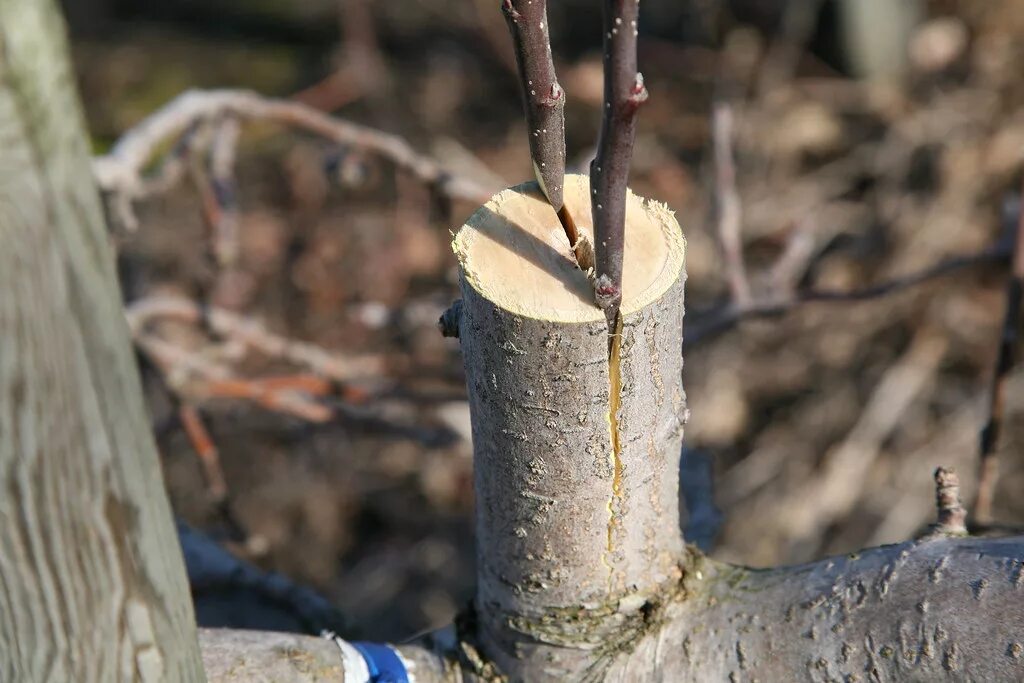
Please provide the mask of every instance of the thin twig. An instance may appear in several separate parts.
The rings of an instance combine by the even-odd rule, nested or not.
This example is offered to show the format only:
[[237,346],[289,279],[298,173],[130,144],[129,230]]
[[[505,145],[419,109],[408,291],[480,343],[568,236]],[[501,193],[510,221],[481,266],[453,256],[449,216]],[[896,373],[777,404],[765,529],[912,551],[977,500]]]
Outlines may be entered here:
[[706,341],[727,331],[743,320],[779,316],[805,304],[816,303],[854,302],[876,299],[963,269],[989,263],[1002,261],[1008,257],[1012,248],[1003,240],[975,254],[948,258],[920,271],[857,290],[845,291],[812,289],[794,292],[779,298],[763,301],[753,301],[746,306],[739,306],[729,303],[711,311],[694,314],[694,322],[688,325],[684,335],[684,346],[689,347]]
[[224,474],[220,463],[219,452],[203,421],[198,409],[193,404],[183,403],[178,412],[182,427],[202,465],[211,501],[218,505],[226,501],[228,496],[228,491]]
[[179,392],[189,379],[194,376],[200,376],[217,379],[230,377],[232,373],[227,367],[198,353],[193,352],[166,341],[157,335],[140,329],[134,331],[133,335],[136,346],[144,353],[161,369],[165,381],[172,391]]
[[[170,391],[183,402],[191,403],[222,398],[248,400],[270,411],[294,416],[309,422],[322,423],[331,419],[334,411],[317,400],[327,397],[332,388],[327,380],[306,375],[252,379],[235,378],[228,367],[210,361],[201,351],[191,351],[172,344],[150,333],[141,332],[136,334],[136,344],[161,370]],[[211,455],[196,415],[182,414],[182,422],[201,459],[216,457],[215,453]],[[209,477],[212,489],[217,477]],[[350,395],[360,397],[357,391]]]
[[565,93],[557,80],[551,50],[545,0],[503,0],[502,8],[513,42],[528,133],[528,137],[535,175],[544,194],[556,212],[580,266],[585,269],[590,266],[585,255],[590,252],[580,241],[580,236],[573,219],[564,203],[563,195],[566,158],[564,120]]
[[551,50],[545,0],[503,0],[502,7],[513,42],[529,135],[529,143],[536,176],[545,195],[556,210],[562,208],[565,159],[564,108],[566,95],[557,80]]
[[106,155],[94,159],[93,168],[100,187],[116,196],[119,205],[142,197],[147,193],[145,172],[157,152],[167,141],[176,139],[197,122],[232,118],[242,121],[264,120],[299,129],[337,143],[372,152],[386,158],[421,181],[454,198],[480,203],[493,195],[492,188],[483,187],[473,179],[456,175],[444,169],[432,159],[418,153],[402,138],[328,115],[298,102],[268,98],[247,90],[192,90],[182,94],[124,134]]
[[218,264],[222,267],[233,267],[237,262],[240,250],[239,237],[239,219],[237,200],[237,191],[234,170],[240,133],[240,125],[236,118],[227,118],[220,122],[214,129],[209,158],[210,182],[218,210],[216,217],[211,226],[213,233],[213,248]]
[[617,328],[619,309],[622,298],[622,276],[627,185],[635,135],[636,117],[639,106],[649,97],[642,76],[637,70],[638,4],[637,0],[605,0],[603,16],[604,106],[597,154],[590,167],[592,212],[595,238],[595,299],[607,318],[610,332]]
[[305,375],[284,378],[278,377],[258,379],[238,379],[234,378],[216,379],[203,379],[190,385],[190,393],[204,399],[215,399],[220,398],[248,400],[269,411],[295,416],[308,422],[321,423],[331,420],[333,412],[330,408],[318,402],[313,398],[326,396],[330,391],[330,384],[324,380]]
[[268,356],[279,358],[304,367],[322,376],[342,382],[381,371],[382,367],[380,360],[372,356],[349,360],[333,354],[317,345],[286,338],[268,331],[259,321],[219,308],[210,308],[204,311],[200,305],[186,298],[169,296],[156,296],[135,301],[128,305],[126,315],[133,332],[138,339],[151,319],[171,317],[193,323],[197,323],[205,319],[214,333],[242,343]]
[[937,521],[935,531],[942,534],[952,534],[961,535],[966,534],[966,511],[961,503],[959,478],[955,470],[940,467],[935,470]]
[[736,184],[736,170],[733,147],[734,131],[734,117],[732,108],[728,103],[720,101],[714,104],[712,118],[712,130],[715,172],[716,226],[724,257],[727,278],[733,300],[738,307],[748,305],[751,298],[750,289],[743,257],[741,236],[742,206]]
[[1012,267],[1006,290],[1006,305],[1000,342],[989,396],[988,419],[979,435],[978,491],[974,502],[972,518],[978,523],[985,524],[992,522],[992,507],[998,473],[997,445],[1001,429],[1004,407],[1006,382],[1010,371],[1017,362],[1022,300],[1024,293],[1024,210],[1019,212],[1014,242]]

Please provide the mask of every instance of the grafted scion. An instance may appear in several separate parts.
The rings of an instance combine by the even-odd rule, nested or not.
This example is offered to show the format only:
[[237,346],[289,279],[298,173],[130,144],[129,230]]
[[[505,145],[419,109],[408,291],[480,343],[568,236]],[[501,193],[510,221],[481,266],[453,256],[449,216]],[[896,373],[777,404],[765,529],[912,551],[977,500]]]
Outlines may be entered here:
[[597,154],[591,165],[591,199],[595,241],[595,300],[605,313],[611,335],[615,329],[622,298],[622,268],[624,249],[626,190],[635,135],[636,113],[648,96],[642,75],[637,70],[637,40],[638,0],[606,0],[604,7],[603,59],[604,63],[604,107]]
[[565,93],[557,80],[551,52],[545,0],[503,0],[502,7],[513,40],[528,131],[528,136],[535,175],[545,196],[556,212],[581,268],[589,268],[586,245],[581,242],[575,222],[565,205],[563,197],[565,165],[564,107]]

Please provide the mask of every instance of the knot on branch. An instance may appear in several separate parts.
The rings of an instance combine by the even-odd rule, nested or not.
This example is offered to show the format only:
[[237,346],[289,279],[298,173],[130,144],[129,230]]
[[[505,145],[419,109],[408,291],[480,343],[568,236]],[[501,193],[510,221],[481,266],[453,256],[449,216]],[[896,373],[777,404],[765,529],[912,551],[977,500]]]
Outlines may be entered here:
[[458,299],[441,315],[438,321],[438,326],[442,336],[447,337],[459,338],[459,328],[462,316],[463,304],[462,300]]
[[564,90],[559,83],[555,82],[551,84],[550,90],[547,96],[538,97],[537,101],[540,106],[551,108],[563,106]]
[[680,584],[671,580],[656,593],[646,595],[635,593],[611,597],[603,604],[597,604],[586,607],[551,607],[543,612],[531,615],[506,613],[502,615],[512,638],[529,642],[541,642],[569,649],[581,649],[595,653],[595,662],[608,662],[614,655],[632,651],[636,644],[663,625],[667,606],[682,596]]
[[955,470],[939,467],[935,471],[934,477],[936,485],[937,524],[934,531],[941,534],[966,535],[966,511],[961,502],[959,478]]

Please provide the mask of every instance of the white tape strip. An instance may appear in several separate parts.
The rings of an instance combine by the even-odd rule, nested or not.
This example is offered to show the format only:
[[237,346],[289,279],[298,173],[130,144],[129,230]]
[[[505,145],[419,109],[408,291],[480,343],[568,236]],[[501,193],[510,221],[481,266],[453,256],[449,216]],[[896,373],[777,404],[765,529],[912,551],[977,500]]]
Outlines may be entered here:
[[370,683],[371,679],[368,665],[360,652],[354,647],[332,632],[324,631],[321,636],[333,641],[339,647],[342,656],[344,673],[346,683]]

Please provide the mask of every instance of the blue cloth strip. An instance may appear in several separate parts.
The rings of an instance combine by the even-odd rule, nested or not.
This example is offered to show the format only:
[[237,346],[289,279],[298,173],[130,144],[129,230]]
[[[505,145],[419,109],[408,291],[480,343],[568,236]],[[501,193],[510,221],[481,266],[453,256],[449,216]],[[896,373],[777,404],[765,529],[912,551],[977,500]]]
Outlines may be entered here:
[[351,642],[352,646],[358,650],[366,662],[370,671],[372,683],[409,683],[406,669],[402,661],[391,647],[374,643],[364,642]]

